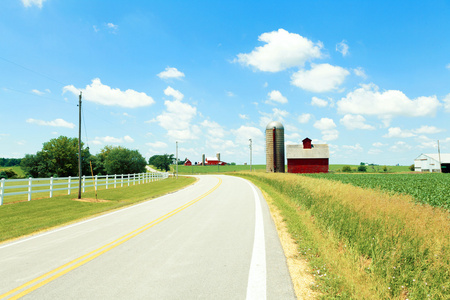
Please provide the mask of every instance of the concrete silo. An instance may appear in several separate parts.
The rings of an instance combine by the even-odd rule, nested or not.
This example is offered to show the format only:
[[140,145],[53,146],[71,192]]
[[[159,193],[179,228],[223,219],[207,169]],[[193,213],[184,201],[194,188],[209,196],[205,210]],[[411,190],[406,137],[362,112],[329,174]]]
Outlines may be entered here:
[[285,172],[285,164],[284,141],[284,127],[280,122],[274,121],[267,125],[266,130],[266,172]]

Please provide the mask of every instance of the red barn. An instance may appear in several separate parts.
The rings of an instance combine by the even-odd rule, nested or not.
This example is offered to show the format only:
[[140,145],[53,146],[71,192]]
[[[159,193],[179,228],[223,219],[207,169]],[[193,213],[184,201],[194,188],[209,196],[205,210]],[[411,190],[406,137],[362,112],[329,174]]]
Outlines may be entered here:
[[302,145],[286,145],[286,153],[288,168],[288,173],[328,173],[329,167],[329,148],[327,144],[312,144],[311,139],[305,138]]
[[226,165],[226,162],[221,161],[217,158],[213,157],[208,157],[210,158],[206,158],[205,165]]
[[187,158],[184,164],[184,166],[192,166],[192,162],[188,159]]

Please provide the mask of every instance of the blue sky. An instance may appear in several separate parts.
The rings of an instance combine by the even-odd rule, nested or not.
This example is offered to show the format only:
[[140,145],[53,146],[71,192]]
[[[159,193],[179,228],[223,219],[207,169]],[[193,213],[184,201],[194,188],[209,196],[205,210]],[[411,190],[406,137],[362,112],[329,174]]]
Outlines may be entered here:
[[116,145],[139,150],[147,159],[154,154],[175,153],[175,142],[179,141],[179,156],[200,162],[202,153],[212,157],[220,151],[222,160],[241,164],[249,161],[249,139],[253,139],[253,163],[265,164],[264,130],[269,121],[276,120],[284,123],[286,143],[294,144],[309,136],[315,143],[327,143],[330,147],[330,163],[360,164],[360,162],[409,165],[422,153],[436,153],[439,139],[442,152],[450,152],[450,1],[150,1],[3,0],[0,4],[0,157],[19,157],[41,150],[43,143],[61,135],[78,137],[78,94],[83,91],[83,139],[94,155],[107,145]]

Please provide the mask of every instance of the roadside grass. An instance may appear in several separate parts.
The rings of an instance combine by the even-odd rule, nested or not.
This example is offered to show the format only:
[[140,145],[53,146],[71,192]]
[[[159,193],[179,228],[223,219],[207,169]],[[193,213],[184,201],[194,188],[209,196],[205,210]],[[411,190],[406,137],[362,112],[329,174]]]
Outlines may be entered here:
[[308,261],[316,281],[315,288],[322,294],[321,298],[366,299],[446,299],[450,293],[449,271],[450,267],[450,221],[448,211],[426,205],[417,205],[409,195],[391,195],[381,191],[366,189],[324,179],[313,178],[291,174],[241,173],[237,175],[251,180],[271,196],[285,219],[292,237],[297,241],[299,255]]
[[153,198],[155,198],[182,188],[195,182],[196,178],[186,177],[179,177],[178,180],[169,178],[164,180],[121,188],[104,190],[98,191],[98,199],[107,200],[100,202],[95,200],[95,195],[94,191],[85,192],[82,196],[83,199],[90,199],[90,201],[76,201],[77,194],[56,197],[32,201],[0,206],[0,242],[41,231],[111,210],[119,208]]

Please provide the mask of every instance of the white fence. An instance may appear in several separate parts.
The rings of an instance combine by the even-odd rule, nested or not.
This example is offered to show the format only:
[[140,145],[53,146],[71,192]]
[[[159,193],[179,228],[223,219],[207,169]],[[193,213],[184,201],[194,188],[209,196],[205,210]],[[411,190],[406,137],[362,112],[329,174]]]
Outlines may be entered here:
[[[68,196],[71,194],[71,190],[78,189],[79,177],[68,177],[56,178],[52,177],[50,178],[37,178],[0,180],[0,205],[3,205],[3,201],[5,197],[19,195],[28,195],[28,201],[32,200],[32,194],[49,192],[49,198],[53,197],[53,193],[56,191],[67,191]],[[106,189],[133,185],[151,182],[164,179],[168,177],[168,173],[159,173],[153,173],[124,174],[118,175],[82,176],[81,188],[83,193],[89,187],[95,187],[95,190],[105,185]],[[11,192],[6,191],[11,190]]]

